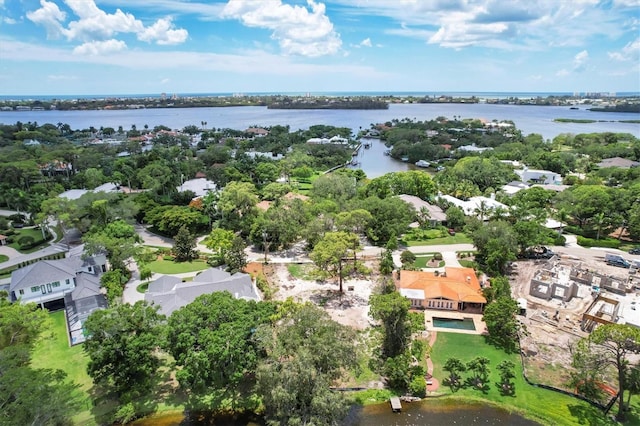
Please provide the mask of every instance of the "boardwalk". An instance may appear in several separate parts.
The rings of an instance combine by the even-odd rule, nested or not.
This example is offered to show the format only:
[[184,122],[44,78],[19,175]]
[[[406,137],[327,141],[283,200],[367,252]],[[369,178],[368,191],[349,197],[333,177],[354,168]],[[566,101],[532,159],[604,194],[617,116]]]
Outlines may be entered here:
[[401,403],[399,397],[393,396],[395,397],[390,397],[390,402],[391,408],[393,412],[400,412],[402,408]]

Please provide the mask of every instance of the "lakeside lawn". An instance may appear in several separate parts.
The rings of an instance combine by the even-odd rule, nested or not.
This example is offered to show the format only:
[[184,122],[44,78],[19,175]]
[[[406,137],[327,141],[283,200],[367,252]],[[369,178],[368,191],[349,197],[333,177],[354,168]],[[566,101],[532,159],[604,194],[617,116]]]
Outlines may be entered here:
[[[581,400],[559,393],[529,385],[525,381],[522,374],[522,366],[519,354],[506,354],[501,350],[486,343],[483,336],[452,333],[438,332],[436,341],[431,353],[431,357],[434,364],[434,376],[440,380],[441,386],[438,391],[451,396],[482,401],[490,401],[508,410],[519,412],[543,424],[550,425],[613,425],[619,424],[607,418],[602,411]],[[477,356],[484,356],[490,360],[490,388],[486,393],[470,387],[463,388],[452,394],[449,387],[442,383],[448,374],[443,370],[443,366],[447,359],[454,357],[466,363]],[[515,390],[515,396],[501,396],[496,384],[499,380],[497,366],[503,359],[510,359],[516,365]],[[469,373],[463,373],[463,378],[467,377]]]
[[90,396],[90,392],[93,385],[92,380],[86,372],[89,359],[83,351],[83,345],[69,346],[64,311],[61,310],[50,314],[51,326],[50,333],[45,333],[36,344],[32,357],[31,366],[37,368],[59,369],[67,373],[67,379],[79,385],[79,398],[82,404],[82,410],[73,417],[74,424],[91,425],[96,424],[91,411],[92,404]]
[[456,235],[451,236],[428,239],[422,240],[417,240],[403,241],[408,247],[417,246],[441,245],[458,244],[471,244],[472,240],[468,236],[463,233],[456,233]]
[[210,266],[203,259],[197,259],[191,262],[176,262],[169,260],[160,259],[149,263],[148,265],[152,273],[169,274],[177,274],[201,271],[209,268]]

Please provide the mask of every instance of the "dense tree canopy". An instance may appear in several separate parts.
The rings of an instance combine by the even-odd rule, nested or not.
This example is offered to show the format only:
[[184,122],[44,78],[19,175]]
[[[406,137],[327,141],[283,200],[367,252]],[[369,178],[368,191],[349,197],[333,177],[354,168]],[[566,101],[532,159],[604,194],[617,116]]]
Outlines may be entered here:
[[101,384],[112,388],[121,401],[127,400],[132,392],[147,392],[159,365],[159,361],[154,350],[161,344],[160,333],[160,326],[163,320],[163,316],[157,313],[157,308],[149,306],[144,302],[136,302],[135,305],[123,304],[104,310],[98,310],[91,314],[85,324],[85,330],[88,337],[84,345],[84,350],[89,357],[88,372],[96,384]]
[[269,323],[271,317],[275,312],[275,307],[268,303],[258,303],[235,298],[227,292],[216,292],[211,294],[201,296],[192,303],[174,312],[168,322],[166,349],[175,359],[180,368],[177,374],[177,379],[182,387],[200,395],[206,395],[210,388],[222,389],[227,388],[234,389],[249,378],[250,374],[255,371],[258,362],[262,355],[259,345],[253,335],[260,325]]
[[269,425],[300,425],[304,424],[325,425],[334,425],[343,419],[348,410],[348,401],[338,393],[330,390],[330,386],[348,369],[355,367],[357,359],[356,355],[355,336],[354,331],[331,320],[326,312],[310,304],[305,304],[300,307],[281,312],[282,318],[274,324],[261,327],[257,336],[267,356],[260,364],[257,371],[257,389],[265,407],[265,416]]

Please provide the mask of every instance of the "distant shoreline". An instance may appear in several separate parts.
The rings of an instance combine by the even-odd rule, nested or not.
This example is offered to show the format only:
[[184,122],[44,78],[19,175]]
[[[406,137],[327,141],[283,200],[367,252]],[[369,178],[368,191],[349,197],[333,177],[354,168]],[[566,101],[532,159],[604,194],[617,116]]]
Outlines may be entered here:
[[[557,97],[584,98],[619,98],[640,97],[640,92],[619,92],[615,93],[599,92],[584,92],[578,93],[566,92],[497,92],[483,91],[479,92],[469,91],[338,91],[334,92],[253,92],[243,93],[221,92],[182,93],[175,94],[171,92],[166,93],[167,98],[174,96],[184,98],[222,97],[226,98],[269,97],[287,96],[296,97],[317,97],[321,96],[334,97],[352,96],[361,97],[436,97],[443,96],[447,97],[499,99],[517,98],[519,99]],[[7,101],[34,101],[38,100],[45,101],[59,100],[122,99],[149,99],[162,97],[162,93],[132,93],[130,94],[54,94],[0,95],[0,102]]]

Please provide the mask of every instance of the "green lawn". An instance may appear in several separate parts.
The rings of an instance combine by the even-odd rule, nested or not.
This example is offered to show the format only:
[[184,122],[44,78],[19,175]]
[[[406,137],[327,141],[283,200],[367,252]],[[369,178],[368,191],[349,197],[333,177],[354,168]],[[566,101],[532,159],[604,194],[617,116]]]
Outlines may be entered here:
[[416,255],[416,261],[414,262],[414,266],[418,268],[430,268],[441,267],[445,265],[445,261],[440,261],[437,266],[428,266],[427,264],[433,257],[435,253],[430,253],[425,255],[419,254]]
[[[518,354],[512,354],[508,355],[496,348],[487,344],[483,336],[438,332],[436,341],[431,353],[432,360],[434,364],[434,376],[442,382],[446,378],[447,374],[442,368],[448,358],[455,357],[466,363],[476,356],[483,356],[491,360],[490,366],[491,374],[490,388],[485,395],[481,391],[471,388],[463,388],[453,394],[448,387],[442,384],[439,390],[446,394],[467,399],[489,400],[509,410],[518,412],[544,424],[553,425],[613,425],[617,423],[607,419],[600,410],[578,399],[559,393],[528,385],[522,375],[522,364]],[[499,375],[496,367],[503,359],[511,359],[516,365],[515,396],[502,396],[495,385],[499,380]]]
[[467,236],[463,233],[456,233],[456,235],[452,236],[422,240],[410,241],[404,241],[407,246],[420,246],[437,245],[460,244],[467,243],[471,244],[472,240]]
[[14,242],[8,245],[22,253],[31,253],[41,249],[49,245],[49,241],[46,241],[38,245],[27,250],[21,250],[18,241],[21,237],[26,236],[30,236],[35,240],[33,241],[38,241],[42,239],[42,232],[40,229],[28,228],[24,228],[20,229],[16,229],[15,234],[11,236]]
[[95,421],[90,411],[92,403],[90,399],[89,392],[92,387],[92,381],[86,371],[88,358],[83,351],[83,345],[69,346],[64,311],[60,310],[49,315],[52,322],[51,333],[44,335],[38,342],[34,350],[31,364],[33,368],[45,368],[62,370],[67,374],[67,378],[80,386],[81,398],[85,410],[74,416],[74,424],[93,425]]
[[148,264],[151,271],[155,273],[168,274],[177,274],[184,273],[201,271],[209,268],[209,265],[204,260],[198,259],[191,262],[178,262],[163,260],[157,260]]
[[5,255],[0,254],[0,263],[4,262],[10,259],[9,258],[9,257]]

